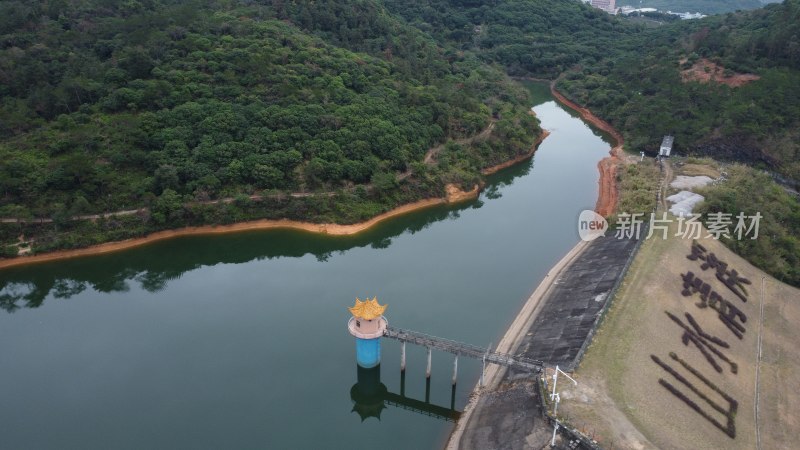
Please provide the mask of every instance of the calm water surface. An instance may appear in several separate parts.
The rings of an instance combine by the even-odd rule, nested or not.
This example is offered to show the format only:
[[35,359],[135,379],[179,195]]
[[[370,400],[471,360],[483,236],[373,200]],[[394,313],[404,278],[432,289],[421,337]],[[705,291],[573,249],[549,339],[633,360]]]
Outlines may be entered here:
[[[327,237],[292,231],[253,232],[222,236],[181,238],[115,254],[0,271],[0,304],[13,313],[0,312],[0,397],[1,449],[275,448],[421,449],[441,446],[453,424],[389,405],[377,417],[360,418],[349,393],[356,380],[354,341],[345,327],[355,297],[375,296],[388,305],[387,317],[391,324],[484,346],[499,340],[525,300],[548,271],[578,240],[575,222],[580,211],[593,208],[597,193],[597,161],[608,153],[609,145],[594,131],[553,101],[544,85],[530,85],[537,100],[534,110],[550,134],[532,160],[495,175],[477,201],[455,207],[439,207],[403,216],[355,237]],[[449,408],[452,356],[434,351],[430,401]],[[425,400],[425,349],[409,347],[405,395]],[[384,339],[381,380],[390,392],[400,393],[399,344]],[[478,377],[479,362],[461,359],[455,405],[460,410]]]

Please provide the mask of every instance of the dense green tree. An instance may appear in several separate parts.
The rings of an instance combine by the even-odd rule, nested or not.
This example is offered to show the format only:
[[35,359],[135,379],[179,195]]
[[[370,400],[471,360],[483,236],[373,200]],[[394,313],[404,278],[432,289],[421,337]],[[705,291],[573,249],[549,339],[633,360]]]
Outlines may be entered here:
[[[473,181],[481,168],[526,152],[539,129],[529,116],[526,92],[508,78],[501,69],[406,22],[376,0],[273,2],[178,0],[123,2],[58,0],[46,2],[3,2],[0,11],[0,212],[20,219],[57,218],[58,233],[53,226],[17,224],[0,234],[5,241],[22,231],[35,236],[35,252],[127,237],[162,228],[265,217],[331,221],[362,220],[398,204],[444,193],[444,183]],[[507,121],[481,144],[481,152],[468,146],[453,158],[452,173],[433,168],[422,173],[425,151],[451,139],[466,138],[484,129],[500,110]],[[146,208],[141,214],[91,222],[73,221],[74,216]],[[230,201],[251,196],[258,201]],[[407,171],[412,165],[421,175]]]

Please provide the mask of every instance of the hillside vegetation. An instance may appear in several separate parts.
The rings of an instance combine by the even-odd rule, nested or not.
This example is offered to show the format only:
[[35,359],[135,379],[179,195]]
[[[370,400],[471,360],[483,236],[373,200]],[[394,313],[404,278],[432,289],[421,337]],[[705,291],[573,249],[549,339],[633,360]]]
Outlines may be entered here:
[[[56,222],[49,239],[38,239],[38,249],[79,245],[108,238],[132,227],[130,223],[80,234],[78,241],[56,242],[71,227],[70,216],[149,206],[152,214],[139,218],[138,231],[227,220],[191,210],[185,205],[263,193],[321,192],[325,198],[296,199],[290,211],[269,203],[248,211],[225,211],[215,216],[246,218],[283,215],[306,220],[359,221],[397,204],[428,196],[440,196],[447,181],[471,187],[482,168],[527,152],[539,131],[537,121],[528,114],[527,92],[496,69],[467,54],[438,44],[426,34],[391,17],[377,1],[269,3],[167,0],[118,3],[88,0],[73,2],[2,2],[0,12],[0,216],[24,218],[52,217]],[[428,168],[421,163],[427,150],[445,141],[475,135],[493,124],[490,135],[474,145],[450,146],[440,165]],[[327,195],[345,189],[349,199],[331,199]],[[21,231],[4,227],[7,240]],[[254,207],[244,200],[225,207],[243,206]]]
[[[653,28],[602,12],[577,2],[517,0],[494,2],[463,0],[386,0],[386,7],[420,29],[428,31],[440,42],[476,52],[484,61],[502,64],[511,75],[555,78],[562,75],[557,87],[573,100],[588,107],[622,131],[629,150],[654,152],[665,133],[676,135],[676,148],[679,152],[700,154],[755,163],[796,179],[800,177],[797,137],[800,96],[800,1],[792,0],[755,10],[714,16],[701,20],[679,21]],[[759,80],[734,88],[720,82],[687,81],[680,74],[700,61],[718,66],[723,80],[745,74],[753,75]]]
[[576,1],[548,0],[518,0],[496,1],[464,0],[384,0],[387,8],[418,28],[432,34],[440,43],[474,51],[485,61],[500,64],[512,75],[554,78],[576,64],[590,64],[613,56],[617,48],[625,47],[629,37],[639,34],[645,28]]
[[735,226],[737,213],[744,213],[749,216],[753,216],[757,213],[762,216],[759,222],[758,237],[754,239],[738,239],[736,235],[722,236],[722,240],[731,250],[744,257],[757,267],[769,273],[779,280],[800,287],[800,201],[788,193],[778,185],[767,175],[744,165],[735,165],[727,168],[727,179],[703,188],[701,192],[706,198],[699,206],[698,212],[708,219],[708,213],[730,213]]
[[[430,30],[439,41],[475,52],[486,61],[502,64],[513,75],[558,78],[557,87],[565,95],[612,123],[623,134],[627,150],[655,153],[664,134],[675,134],[675,153],[708,155],[721,160],[741,161],[800,180],[800,5],[798,0],[769,5],[763,9],[715,16],[701,20],[681,21],[651,28],[594,10],[578,2],[509,0],[501,3],[463,0],[387,0],[387,7],[421,29]],[[710,192],[706,212],[771,211],[766,231],[758,240],[745,243],[728,242],[732,249],[779,278],[797,285],[795,248],[800,231],[792,212],[798,205],[766,176],[758,176],[747,183],[728,182]],[[630,169],[621,180],[629,185],[621,198],[625,205],[650,203],[654,195],[642,186],[653,185]],[[692,80],[710,78],[705,68],[716,67],[718,79],[706,82]],[[751,203],[753,191],[761,193],[762,201]],[[695,77],[684,75],[698,67],[702,68]],[[747,191],[740,187],[754,184],[761,188]]]
[[[800,149],[798,131],[800,112],[800,16],[800,1],[788,0],[782,4],[767,5],[764,9],[666,25],[646,32],[649,43],[644,52],[634,53],[619,52],[619,59],[573,67],[557,85],[572,99],[588,106],[614,124],[624,134],[629,150],[655,152],[664,134],[675,134],[676,151],[744,161],[776,171],[795,179],[800,179]],[[705,82],[684,80],[680,74],[701,60],[723,68],[723,78],[734,78],[739,74],[754,74],[759,79],[736,88],[716,81]]]
[[[480,170],[528,152],[541,130],[529,112],[528,93],[509,77],[556,78],[559,91],[620,129],[629,150],[654,153],[664,134],[675,134],[675,153],[708,155],[718,159],[744,162],[798,180],[800,172],[800,0],[788,0],[759,9],[651,27],[597,10],[575,0],[332,0],[300,1],[146,0],[120,2],[103,0],[56,0],[45,2],[0,2],[0,217],[22,218],[26,223],[0,224],[0,243],[13,255],[19,235],[32,240],[34,252],[138,236],[157,229],[264,218],[280,218],[347,223],[364,220],[400,204],[441,195],[449,182],[468,189],[481,180]],[[135,209],[132,213],[93,221],[70,219],[80,215]],[[777,274],[793,261],[781,256],[783,263],[767,264]]]

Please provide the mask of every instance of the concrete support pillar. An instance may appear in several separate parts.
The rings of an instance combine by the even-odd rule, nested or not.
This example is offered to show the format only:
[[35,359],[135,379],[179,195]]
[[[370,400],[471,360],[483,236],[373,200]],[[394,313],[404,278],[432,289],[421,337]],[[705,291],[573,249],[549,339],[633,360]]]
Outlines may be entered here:
[[430,379],[431,375],[431,349],[429,346],[427,349],[427,359],[426,374],[426,378]]
[[485,363],[485,356],[482,360],[482,368],[480,376],[480,383],[479,381],[480,387],[482,387],[484,386],[484,381]]
[[405,372],[406,366],[406,343],[402,341],[401,346],[401,372]]
[[451,400],[450,409],[454,411],[455,411],[455,406],[456,390],[456,386],[454,383],[451,388]]
[[400,381],[400,395],[401,397],[405,397],[405,372],[401,370]]
[[452,385],[456,386],[457,381],[458,363],[458,356],[456,353],[453,364],[453,368]]

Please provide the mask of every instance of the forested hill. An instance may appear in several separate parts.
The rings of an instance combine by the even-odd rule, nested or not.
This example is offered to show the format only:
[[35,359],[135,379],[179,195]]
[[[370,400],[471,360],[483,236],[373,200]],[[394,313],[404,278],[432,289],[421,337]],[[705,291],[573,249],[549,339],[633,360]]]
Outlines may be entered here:
[[[480,170],[527,152],[540,131],[529,111],[526,91],[508,76],[558,79],[557,88],[615,125],[625,136],[628,150],[654,151],[664,134],[675,134],[676,151],[742,160],[800,179],[800,29],[799,0],[790,0],[763,8],[649,28],[571,0],[238,0],[59,0],[32,2],[0,1],[0,217],[53,219],[52,225],[0,225],[0,244],[14,242],[20,234],[36,235],[34,251],[82,245],[143,234],[156,229],[266,217],[345,222],[361,221],[399,204],[441,194],[449,182],[467,188],[480,181]],[[69,219],[81,215],[142,208],[144,212],[88,223]]]
[[617,60],[583,65],[567,72],[558,87],[573,99],[588,106],[622,130],[630,150],[655,151],[663,134],[673,133],[678,152],[704,154],[719,158],[742,160],[800,180],[800,42],[800,0],[787,0],[781,4],[772,4],[758,10],[728,14],[663,26],[634,39],[641,46],[639,51],[620,52]]
[[624,132],[628,150],[654,152],[664,134],[675,134],[677,152],[706,154],[724,159],[738,159],[800,179],[800,146],[798,140],[800,109],[800,18],[797,0],[767,5],[763,9],[712,16],[702,20],[681,21],[649,29],[576,2],[549,0],[511,0],[495,2],[472,0],[385,0],[388,8],[422,30],[429,30],[438,40],[479,54],[485,61],[502,64],[511,75],[559,78],[558,88],[575,101],[586,105]]
[[388,9],[419,29],[427,31],[441,42],[476,52],[486,61],[502,65],[510,75],[554,78],[574,65],[592,63],[614,57],[619,49],[625,47],[630,37],[640,35],[644,28],[586,5],[577,0],[513,0],[497,1],[475,0],[383,0]]
[[[482,168],[527,152],[540,130],[529,112],[528,93],[499,70],[478,60],[473,54],[454,50],[389,14],[378,1],[255,2],[152,0],[122,2],[87,0],[38,2],[10,1],[0,2],[0,217],[51,217],[67,231],[71,216],[149,206],[152,214],[136,219],[138,230],[275,215],[301,219],[348,221],[362,220],[399,203],[442,194],[444,183],[455,182],[471,188]],[[448,140],[469,137],[489,128],[488,137],[473,145],[448,145],[433,165],[421,164],[427,150]],[[292,203],[248,205],[247,196],[300,192],[323,194]],[[187,208],[230,196],[243,199],[219,213]],[[84,245],[87,239],[103,240],[105,236],[79,237],[80,242],[53,245]],[[19,231],[5,231],[8,238]]]

